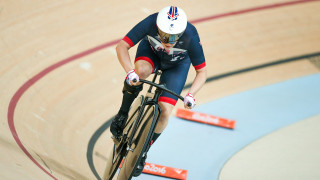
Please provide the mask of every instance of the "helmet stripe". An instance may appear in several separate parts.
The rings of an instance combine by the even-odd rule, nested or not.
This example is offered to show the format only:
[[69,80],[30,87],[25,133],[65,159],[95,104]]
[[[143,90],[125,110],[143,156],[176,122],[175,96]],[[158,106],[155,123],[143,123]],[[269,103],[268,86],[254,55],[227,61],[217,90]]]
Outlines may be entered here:
[[172,6],[171,5],[172,11],[171,17],[174,18],[175,12],[175,8],[176,7]]

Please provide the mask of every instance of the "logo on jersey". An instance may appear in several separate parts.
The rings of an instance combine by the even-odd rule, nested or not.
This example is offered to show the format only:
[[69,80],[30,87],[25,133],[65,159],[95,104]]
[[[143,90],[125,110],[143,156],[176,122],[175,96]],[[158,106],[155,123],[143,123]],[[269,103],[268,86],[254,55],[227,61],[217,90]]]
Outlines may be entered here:
[[168,16],[168,19],[173,20],[171,21],[176,20],[177,20],[178,15],[179,16],[178,12],[178,8],[174,6],[171,6],[168,13],[167,12]]
[[[169,55],[179,56],[174,58],[170,61],[175,61],[179,60],[179,59],[183,59],[185,54],[187,53],[187,50],[178,48],[172,48],[167,52],[164,47],[161,43],[159,37],[160,36],[156,37],[159,39],[155,39],[154,37],[147,35],[148,39],[149,42],[153,50],[158,52],[160,51],[165,52]],[[178,59],[176,58],[180,58]]]

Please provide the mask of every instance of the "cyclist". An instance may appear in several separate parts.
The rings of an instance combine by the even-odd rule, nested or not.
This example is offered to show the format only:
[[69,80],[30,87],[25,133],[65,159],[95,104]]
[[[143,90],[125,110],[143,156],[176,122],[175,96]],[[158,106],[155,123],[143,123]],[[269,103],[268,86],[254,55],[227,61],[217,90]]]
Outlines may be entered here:
[[[130,30],[126,36],[118,43],[116,48],[118,59],[123,68],[127,74],[124,84],[123,91],[123,100],[119,112],[112,121],[110,130],[114,137],[120,137],[128,116],[129,109],[132,103],[142,89],[142,85],[139,79],[145,79],[159,68],[162,72],[160,82],[166,84],[167,88],[178,94],[180,94],[185,84],[191,63],[196,71],[196,76],[189,91],[184,99],[185,108],[191,109],[196,105],[194,96],[204,84],[206,80],[206,65],[203,51],[199,36],[195,27],[187,21],[187,17],[185,13],[181,8],[174,6],[169,6],[162,9],[159,13],[155,13],[149,16],[140,22]],[[178,98],[164,91],[159,99],[159,104],[162,110],[162,113],[156,128],[151,143],[154,143],[166,127],[170,115],[177,101]],[[133,176],[139,176],[143,170],[146,158],[145,154],[134,171]],[[141,41],[137,49],[134,65],[131,62],[128,50]],[[191,107],[186,105],[191,102]]]

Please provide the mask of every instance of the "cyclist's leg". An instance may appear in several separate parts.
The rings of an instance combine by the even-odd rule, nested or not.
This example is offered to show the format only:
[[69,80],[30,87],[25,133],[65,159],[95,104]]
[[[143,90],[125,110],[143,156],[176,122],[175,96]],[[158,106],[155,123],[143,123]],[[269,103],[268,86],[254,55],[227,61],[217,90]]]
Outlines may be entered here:
[[[179,95],[182,91],[186,81],[190,66],[190,61],[191,60],[187,59],[186,60],[180,63],[174,67],[166,70],[163,70],[160,80],[161,83],[165,83],[167,88],[173,91]],[[175,105],[176,105],[178,98],[175,96],[169,93],[165,92],[163,92],[159,99],[159,105],[160,105],[162,109],[162,113],[155,131],[157,133],[161,133],[166,127],[168,123],[168,120]]]
[[[168,124],[168,120],[174,107],[175,106],[167,102],[159,101],[159,104],[161,108],[162,112],[158,122],[157,126],[155,130],[155,133],[161,134],[167,125]],[[159,100],[163,100],[163,97],[159,99]]]
[[135,59],[135,68],[136,72],[139,76],[141,79],[145,79],[157,69],[158,69],[159,64],[159,60],[158,58],[153,51],[147,39],[142,39],[138,47]]
[[124,82],[124,86],[122,91],[123,93],[122,103],[119,111],[115,117],[112,121],[110,128],[111,133],[116,137],[117,137],[121,136],[125,123],[128,117],[128,113],[131,105],[134,100],[142,89],[142,84],[137,86],[131,86]]
[[136,72],[139,76],[141,79],[145,79],[157,69],[158,69],[159,64],[159,60],[158,58],[153,51],[147,39],[143,39],[140,43],[138,47],[135,59],[135,68]]
[[[115,137],[117,137],[121,136],[125,123],[128,117],[128,113],[131,105],[142,89],[142,84],[140,84],[136,86],[131,86],[124,82],[122,103],[119,111],[113,120],[111,126],[110,125],[110,130]],[[142,40],[139,45],[137,51],[135,63],[135,69],[140,78],[143,79],[147,78],[154,70],[158,63],[157,59],[150,46],[147,40]]]

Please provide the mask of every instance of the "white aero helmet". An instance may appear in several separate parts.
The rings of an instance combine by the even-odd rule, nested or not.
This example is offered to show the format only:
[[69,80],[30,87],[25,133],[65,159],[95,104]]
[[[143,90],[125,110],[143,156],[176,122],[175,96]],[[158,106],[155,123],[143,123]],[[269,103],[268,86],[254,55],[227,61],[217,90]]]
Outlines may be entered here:
[[184,32],[187,26],[187,17],[185,13],[181,8],[174,6],[170,6],[163,8],[158,14],[156,23],[158,28],[159,35],[162,42],[165,43],[175,44],[182,35]]

